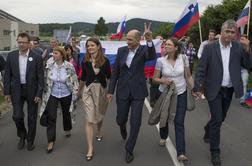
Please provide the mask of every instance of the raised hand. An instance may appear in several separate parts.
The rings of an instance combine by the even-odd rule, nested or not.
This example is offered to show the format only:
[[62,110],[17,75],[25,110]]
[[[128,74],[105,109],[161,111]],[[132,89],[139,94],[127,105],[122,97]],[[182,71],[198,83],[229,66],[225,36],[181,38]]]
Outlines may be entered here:
[[146,22],[145,24],[144,22],[144,34],[145,40],[149,42],[152,41],[153,37],[152,38],[152,33],[150,29],[151,27],[151,23],[147,26]]

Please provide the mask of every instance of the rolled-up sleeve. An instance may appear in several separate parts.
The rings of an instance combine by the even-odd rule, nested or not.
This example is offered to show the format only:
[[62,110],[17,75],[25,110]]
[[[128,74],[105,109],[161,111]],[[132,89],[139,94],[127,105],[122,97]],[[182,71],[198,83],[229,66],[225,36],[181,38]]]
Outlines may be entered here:
[[160,58],[158,58],[155,66],[155,70],[161,70],[162,68],[162,63]]

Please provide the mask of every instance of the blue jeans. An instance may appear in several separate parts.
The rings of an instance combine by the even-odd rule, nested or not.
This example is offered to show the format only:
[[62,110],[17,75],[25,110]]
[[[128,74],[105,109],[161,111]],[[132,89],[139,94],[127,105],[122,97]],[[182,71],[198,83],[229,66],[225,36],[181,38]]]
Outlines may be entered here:
[[185,154],[185,136],[184,125],[184,121],[186,113],[187,103],[187,91],[186,91],[182,94],[178,95],[177,100],[177,107],[175,119],[174,121],[175,125],[175,130],[176,144],[177,156],[182,155],[180,154]]

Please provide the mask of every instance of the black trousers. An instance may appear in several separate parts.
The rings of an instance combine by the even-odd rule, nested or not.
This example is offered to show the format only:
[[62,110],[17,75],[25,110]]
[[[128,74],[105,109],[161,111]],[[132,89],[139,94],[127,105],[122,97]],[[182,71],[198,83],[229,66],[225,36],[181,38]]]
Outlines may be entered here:
[[220,142],[220,130],[222,123],[225,119],[230,105],[231,103],[234,89],[232,88],[226,88],[222,87],[219,92],[215,99],[211,101],[208,101],[209,106],[211,114],[211,118],[210,120],[205,127],[206,132],[209,134],[210,142],[210,150],[212,154],[219,154],[220,152],[220,146],[219,148]]
[[126,151],[133,152],[136,142],[140,128],[142,119],[142,111],[143,107],[144,99],[135,99],[131,96],[127,99],[119,99],[117,96],[117,113],[116,120],[118,125],[121,126],[125,126],[127,122],[128,118],[129,111],[131,108],[130,119],[130,133],[125,146]]
[[57,111],[58,103],[60,102],[62,110],[63,120],[63,125],[64,131],[68,131],[72,129],[72,125],[70,112],[69,111],[72,99],[72,95],[70,95],[66,97],[61,98],[57,98],[51,95],[49,98],[46,108],[47,113],[48,117],[47,135],[48,143],[51,142],[55,142],[56,138],[56,127]]
[[[33,99],[29,99],[28,95],[28,91],[29,89],[25,86],[27,85],[22,85],[21,88],[21,95],[19,101],[17,102],[13,98],[12,102],[13,108],[13,115],[12,117],[16,125],[17,131],[17,136],[21,138],[26,138],[28,143],[31,144],[35,143],[34,142],[35,137],[36,133],[37,113],[38,109],[38,104],[34,102],[34,97]],[[27,131],[24,122],[24,117],[25,115],[23,109],[24,104],[25,100],[27,102],[28,120],[28,133]]]
[[168,137],[169,130],[168,123],[166,123],[166,126],[161,128],[160,128],[159,132],[160,136],[161,139],[165,139],[165,141]]

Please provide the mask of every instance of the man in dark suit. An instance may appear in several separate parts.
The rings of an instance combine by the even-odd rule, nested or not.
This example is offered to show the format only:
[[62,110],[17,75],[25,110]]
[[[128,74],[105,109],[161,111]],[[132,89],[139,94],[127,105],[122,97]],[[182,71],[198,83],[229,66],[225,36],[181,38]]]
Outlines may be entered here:
[[156,54],[154,46],[152,42],[152,34],[149,30],[145,33],[145,37],[147,41],[147,46],[140,45],[141,36],[139,30],[130,30],[127,35],[127,46],[119,48],[117,54],[116,61],[113,67],[108,93],[108,100],[112,100],[112,94],[114,93],[116,85],[117,85],[116,93],[117,113],[116,121],[120,127],[122,138],[125,140],[127,137],[126,123],[127,123],[129,111],[131,108],[130,127],[130,133],[125,147],[126,151],[126,162],[129,163],[134,159],[133,152],[139,131],[141,123],[143,103],[145,98],[148,94],[145,77],[144,70],[145,62],[149,60],[155,59]]
[[195,80],[195,85],[194,90],[197,97],[200,97],[201,93],[200,92],[201,87],[204,86],[205,90],[205,95],[208,101],[209,106],[211,115],[211,119],[206,126],[206,133],[209,132],[211,159],[213,166],[221,166],[220,153],[220,129],[223,121],[224,121],[231,102],[234,91],[235,97],[240,98],[243,94],[243,86],[241,76],[241,65],[248,69],[252,67],[252,57],[249,45],[249,40],[245,39],[241,40],[241,42],[234,41],[236,36],[236,30],[237,32],[236,24],[234,20],[228,20],[224,22],[221,28],[221,36],[219,40],[215,42],[209,44],[205,46],[198,67]]
[[[12,116],[17,128],[17,134],[20,139],[18,145],[18,149],[23,149],[25,144],[25,140],[27,139],[27,149],[30,151],[34,149],[34,141],[36,133],[36,125],[37,117],[38,103],[41,99],[43,88],[43,64],[42,57],[38,55],[33,51],[29,50],[30,38],[28,34],[24,33],[20,33],[17,38],[17,42],[20,49],[13,51],[8,54],[6,64],[4,78],[4,90],[5,100],[8,102],[12,101],[13,109],[13,116]],[[28,112],[28,133],[25,127],[24,121],[24,117],[23,106],[25,101],[27,102]]]

